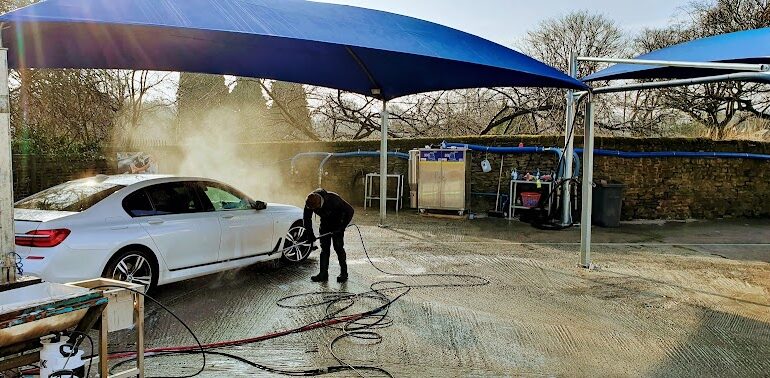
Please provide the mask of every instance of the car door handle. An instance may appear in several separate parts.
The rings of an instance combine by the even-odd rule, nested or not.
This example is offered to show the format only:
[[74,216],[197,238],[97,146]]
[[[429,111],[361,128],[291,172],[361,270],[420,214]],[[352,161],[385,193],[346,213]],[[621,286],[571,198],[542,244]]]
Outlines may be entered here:
[[153,225],[157,225],[162,224],[165,222],[162,220],[152,220],[148,221],[148,224]]
[[225,219],[230,219],[234,218],[234,215],[222,215],[222,218]]

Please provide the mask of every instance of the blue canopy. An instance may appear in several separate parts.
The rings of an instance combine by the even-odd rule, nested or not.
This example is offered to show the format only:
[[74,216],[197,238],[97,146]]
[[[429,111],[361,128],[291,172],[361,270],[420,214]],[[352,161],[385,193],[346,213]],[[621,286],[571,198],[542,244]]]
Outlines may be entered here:
[[9,47],[9,66],[13,68],[101,68],[196,72],[265,78],[316,85],[369,95],[387,100],[406,95],[437,90],[483,87],[527,86],[584,89],[584,84],[549,66],[508,48],[464,32],[414,18],[361,8],[297,0],[47,0],[0,16],[4,46]]
[[[770,28],[763,28],[714,36],[695,40],[675,45],[648,53],[640,56],[635,59],[701,62],[743,63],[761,64],[770,62]],[[669,78],[676,79],[682,79],[716,75],[733,72],[711,69],[660,67],[642,65],[618,64],[583,78],[585,82],[600,80]]]

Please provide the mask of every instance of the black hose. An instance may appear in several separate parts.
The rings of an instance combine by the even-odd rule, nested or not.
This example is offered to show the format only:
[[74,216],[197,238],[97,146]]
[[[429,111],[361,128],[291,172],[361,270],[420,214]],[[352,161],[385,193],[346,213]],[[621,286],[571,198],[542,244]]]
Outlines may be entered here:
[[[347,371],[351,371],[361,376],[367,371],[393,377],[388,371],[380,367],[352,365],[344,361],[335,351],[335,346],[344,339],[349,338],[368,341],[373,344],[381,342],[383,337],[376,330],[391,326],[393,321],[388,315],[389,308],[397,301],[415,289],[461,287],[474,287],[487,285],[491,282],[483,277],[465,274],[439,273],[410,274],[390,272],[381,268],[374,263],[368,251],[359,226],[353,224],[347,227],[356,229],[368,263],[379,272],[393,277],[432,278],[452,278],[464,281],[457,283],[432,283],[417,285],[412,285],[393,280],[383,280],[371,284],[369,290],[361,293],[320,291],[293,295],[279,299],[276,303],[279,307],[298,310],[325,307],[325,314],[322,319],[308,323],[310,325],[339,317],[346,311],[362,301],[374,302],[373,308],[363,312],[361,316],[347,322],[341,326],[327,325],[343,332],[331,340],[328,345],[329,351],[340,365],[304,370],[295,370],[270,367],[230,353],[204,348],[190,328],[170,310],[152,298],[153,302],[157,303],[184,325],[201,347],[200,350],[163,352],[145,356],[145,358],[154,358],[179,355],[204,354],[204,365],[197,373],[185,377],[192,377],[201,373],[205,367],[205,354],[216,355],[232,359],[267,372],[290,376],[317,376]],[[134,357],[115,364],[113,369],[135,360]],[[318,236],[318,239],[330,236],[332,232]]]
[[[127,290],[136,294],[141,295],[147,299],[149,299],[162,308],[178,321],[191,335],[199,347],[199,352],[202,356],[202,365],[196,373],[189,375],[173,377],[171,376],[159,376],[156,378],[191,378],[200,375],[205,370],[206,364],[206,352],[197,336],[187,324],[172,311],[160,302],[151,296],[141,291],[117,285],[99,285],[90,289],[94,290],[106,288],[115,288]],[[116,364],[111,370],[116,368]],[[135,358],[129,360],[135,360]]]
[[[73,330],[70,334],[70,340],[73,335],[79,335],[83,338],[78,343],[77,336],[72,347],[76,354],[78,347],[84,339],[88,339],[91,352],[93,353],[94,347],[94,342],[91,336],[84,332]],[[90,377],[91,367],[91,363],[89,360],[89,365],[85,377]],[[64,353],[61,354],[64,355]]]

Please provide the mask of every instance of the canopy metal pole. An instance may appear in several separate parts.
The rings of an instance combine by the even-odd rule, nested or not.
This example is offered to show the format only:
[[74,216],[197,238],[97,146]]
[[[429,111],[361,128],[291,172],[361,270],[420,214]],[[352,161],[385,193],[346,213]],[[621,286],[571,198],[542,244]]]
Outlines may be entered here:
[[[568,180],[572,178],[573,174],[574,138],[574,134],[573,130],[575,114],[575,105],[574,90],[568,90],[566,100],[565,131],[565,148],[563,156],[564,160],[564,173],[563,180]],[[572,223],[570,190],[571,186],[569,181],[566,181],[563,186],[562,205],[562,225],[568,225]],[[577,78],[577,66],[578,64],[576,52],[571,52],[569,60],[569,75],[574,78]]]
[[0,255],[4,258],[0,267],[0,284],[14,283],[17,279],[17,271],[14,257],[12,253],[15,249],[15,242],[13,212],[13,189],[10,120],[10,109],[7,49],[2,47],[2,42],[0,39]]
[[585,107],[585,121],[584,142],[583,165],[582,192],[581,233],[580,264],[583,268],[591,268],[591,244],[592,210],[593,175],[594,163],[594,116],[593,95],[589,93],[586,100]]
[[380,201],[380,227],[386,227],[387,209],[387,184],[388,138],[389,116],[387,109],[387,101],[383,100],[383,106],[381,114],[381,135],[380,158],[380,189],[379,193]]
[[686,79],[677,79],[673,80],[626,84],[596,88],[591,91],[595,94],[622,92],[636,90],[655,89],[675,87],[710,83],[738,81],[746,82],[765,83],[770,83],[770,72],[743,72]]
[[579,57],[578,61],[611,63],[622,64],[631,64],[656,66],[675,67],[692,68],[715,69],[741,71],[764,72],[770,71],[770,65],[766,64],[727,63],[713,62],[701,62],[679,61],[657,60],[632,59],[618,58],[584,57]]

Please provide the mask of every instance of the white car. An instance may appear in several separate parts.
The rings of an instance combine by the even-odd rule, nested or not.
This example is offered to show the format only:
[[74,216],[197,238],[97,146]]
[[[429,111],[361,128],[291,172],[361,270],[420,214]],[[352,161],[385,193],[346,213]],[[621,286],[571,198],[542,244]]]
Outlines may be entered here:
[[47,281],[61,283],[104,277],[127,281],[153,287],[278,258],[294,262],[305,261],[312,249],[308,243],[302,243],[305,230],[302,223],[303,209],[292,206],[255,201],[239,191],[223,183],[208,179],[154,175],[101,175],[95,177],[67,182],[36,194],[15,203],[16,252],[21,256],[24,271]]

